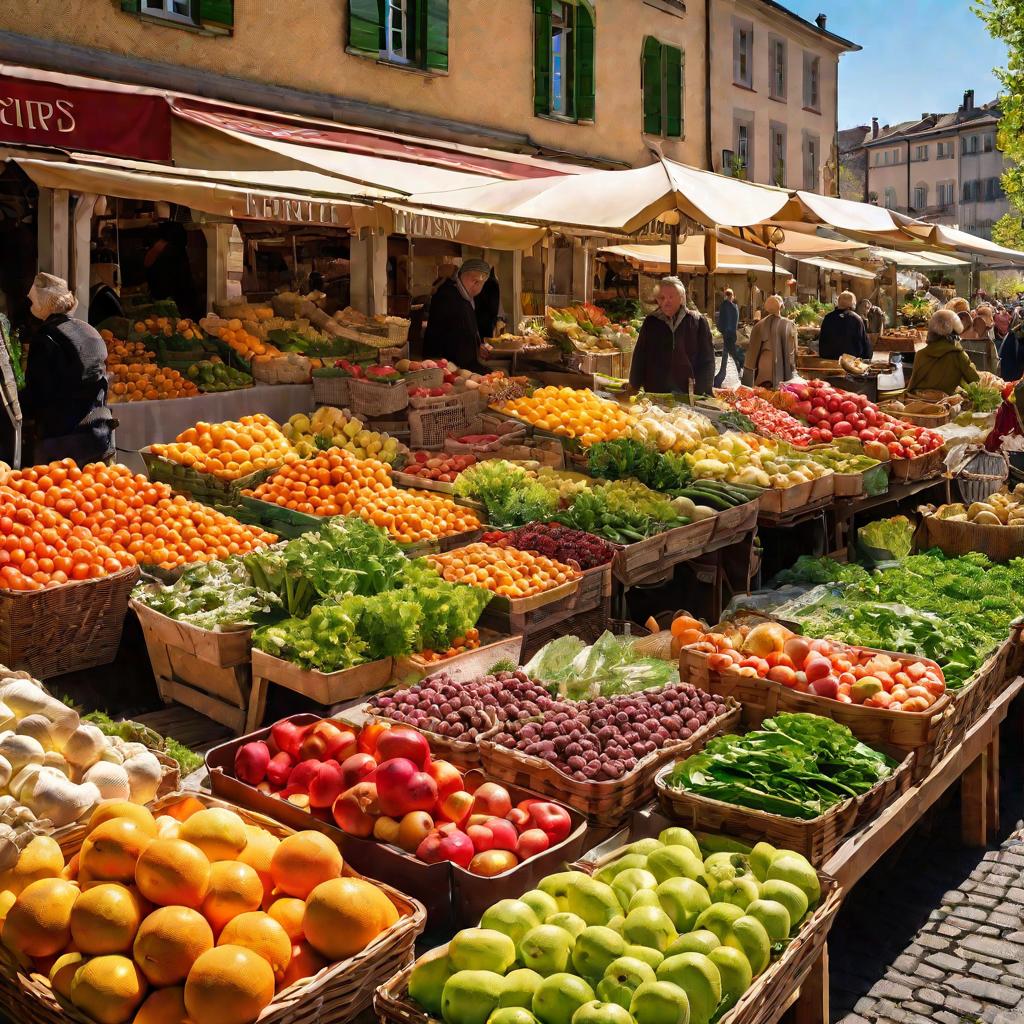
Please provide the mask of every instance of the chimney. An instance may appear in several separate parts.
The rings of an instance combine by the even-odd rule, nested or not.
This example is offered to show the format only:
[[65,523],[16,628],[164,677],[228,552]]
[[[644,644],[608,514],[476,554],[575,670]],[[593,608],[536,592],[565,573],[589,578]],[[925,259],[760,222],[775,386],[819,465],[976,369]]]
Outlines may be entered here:
[[973,111],[975,107],[974,100],[975,94],[973,89],[969,89],[964,92],[962,109],[967,112]]
[[817,26],[820,30],[825,31],[827,23],[827,15],[823,13],[819,13],[816,18],[816,22]]
[[878,137],[879,131],[879,123],[877,117],[873,117],[871,127],[871,138],[873,139]]

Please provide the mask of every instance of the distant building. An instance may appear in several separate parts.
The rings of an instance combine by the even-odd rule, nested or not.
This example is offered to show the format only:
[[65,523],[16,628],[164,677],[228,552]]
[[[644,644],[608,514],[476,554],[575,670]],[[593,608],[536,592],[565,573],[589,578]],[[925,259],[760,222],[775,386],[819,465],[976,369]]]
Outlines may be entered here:
[[870,125],[859,125],[838,131],[839,179],[839,194],[841,198],[857,201],[867,201],[867,153],[865,149],[865,142],[870,134]]

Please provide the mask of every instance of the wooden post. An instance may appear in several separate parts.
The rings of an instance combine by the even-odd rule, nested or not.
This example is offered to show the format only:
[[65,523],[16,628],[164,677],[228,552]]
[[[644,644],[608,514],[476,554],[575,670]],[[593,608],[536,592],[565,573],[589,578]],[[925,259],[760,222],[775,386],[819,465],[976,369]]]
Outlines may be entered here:
[[206,278],[206,309],[213,309],[213,304],[240,297],[242,293],[242,277],[244,264],[241,235],[236,225],[230,221],[202,222],[201,226],[207,245]]
[[39,190],[37,222],[37,269],[67,280],[69,273],[69,190],[44,188]]
[[369,315],[387,314],[387,235],[365,229],[360,236],[354,236],[350,248],[351,270],[351,301],[354,308]]
[[573,298],[585,302],[590,302],[593,296],[593,283],[591,271],[591,255],[586,240],[574,238],[573,245],[572,288]]
[[964,772],[961,781],[961,821],[962,841],[964,845],[977,848],[986,847],[988,840],[988,803],[987,792],[990,782],[989,747],[985,747]]
[[793,1005],[792,1024],[828,1024],[830,1018],[828,949],[825,945],[820,956],[811,967],[810,971],[800,987],[798,1001]]
[[670,275],[675,277],[678,273],[678,251],[679,225],[678,222],[670,225]]
[[516,333],[520,322],[523,316],[523,307],[522,303],[523,289],[522,275],[523,255],[522,250],[513,250],[512,255],[512,281],[511,300],[505,311],[510,318],[508,330],[512,333]]
[[72,277],[68,284],[78,300],[77,317],[84,320],[88,320],[90,290],[90,250],[92,219],[98,196],[94,194],[80,194],[77,198],[73,214]]

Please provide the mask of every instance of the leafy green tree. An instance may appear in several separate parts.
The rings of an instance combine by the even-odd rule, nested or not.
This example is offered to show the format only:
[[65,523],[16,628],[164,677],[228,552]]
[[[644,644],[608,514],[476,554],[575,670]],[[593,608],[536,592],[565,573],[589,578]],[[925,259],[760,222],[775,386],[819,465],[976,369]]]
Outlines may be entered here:
[[1024,222],[1019,214],[1007,213],[995,222],[992,229],[992,239],[996,244],[1019,251],[1024,250]]

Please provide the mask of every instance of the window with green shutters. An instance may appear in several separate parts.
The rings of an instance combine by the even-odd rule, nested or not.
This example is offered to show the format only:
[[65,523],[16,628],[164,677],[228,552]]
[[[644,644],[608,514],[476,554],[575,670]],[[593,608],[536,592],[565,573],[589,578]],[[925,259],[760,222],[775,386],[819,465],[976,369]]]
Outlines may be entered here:
[[535,37],[534,56],[535,114],[577,121],[594,121],[596,112],[596,88],[595,65],[596,27],[594,10],[589,0],[533,0]]
[[448,71],[449,0],[348,0],[348,52],[380,61],[443,73]]
[[233,31],[234,11],[234,0],[120,0],[121,9],[126,12],[162,20],[172,24],[218,34],[229,34]]
[[653,37],[647,37],[643,44],[642,60],[643,130],[645,134],[657,135],[669,138],[682,138],[684,134],[684,54],[680,48],[661,43]]

